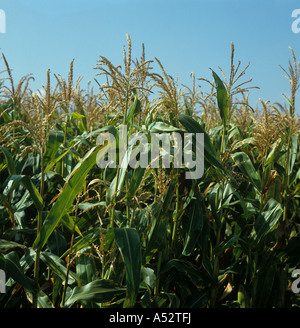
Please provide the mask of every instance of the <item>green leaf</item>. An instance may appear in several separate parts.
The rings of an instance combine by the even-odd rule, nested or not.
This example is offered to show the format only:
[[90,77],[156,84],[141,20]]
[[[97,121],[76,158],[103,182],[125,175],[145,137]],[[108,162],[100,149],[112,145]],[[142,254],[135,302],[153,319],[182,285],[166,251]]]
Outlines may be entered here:
[[186,115],[182,114],[180,114],[178,118],[180,122],[189,133],[203,133],[204,135],[204,156],[208,163],[209,163],[214,166],[220,170],[227,175],[227,171],[217,157],[217,154],[215,149],[208,135],[203,129],[197,121],[196,121],[192,118]]
[[83,210],[87,210],[100,206],[106,207],[106,202],[102,201],[101,202],[93,203],[86,202],[82,203],[81,202],[78,206],[79,209]]
[[162,267],[160,274],[164,274],[168,273],[172,279],[172,275],[176,275],[176,271],[179,273],[185,274],[195,285],[198,285],[202,283],[202,278],[200,277],[199,270],[188,261],[186,261],[178,259],[173,259],[169,261]]
[[295,236],[290,239],[287,246],[284,249],[284,253],[288,255],[288,259],[287,262],[292,266],[297,266],[300,262],[299,252],[300,246],[300,232],[298,232]]
[[111,281],[107,280],[95,280],[82,287],[75,287],[71,295],[67,300],[64,307],[70,307],[75,303],[80,301],[101,303],[110,302],[114,298],[119,296],[125,293],[126,289],[118,287]]
[[114,228],[115,239],[120,251],[124,261],[126,270],[127,297],[129,306],[134,306],[136,297],[139,287],[140,280],[141,258],[141,247],[139,238],[138,234],[136,230],[131,228]]
[[271,148],[271,150],[267,157],[265,164],[264,163],[265,167],[276,162],[279,158],[281,156],[286,152],[284,151],[282,151],[282,147],[284,140],[285,139],[281,138],[274,142]]
[[[40,255],[41,260],[58,276],[63,280],[67,279],[66,278],[67,269],[64,261],[62,260],[56,255],[52,253],[48,252],[41,252]],[[70,270],[69,272],[68,279],[68,284],[71,284],[77,281],[78,279],[75,273]]]
[[187,233],[184,244],[184,248],[182,252],[182,255],[187,256],[189,256],[193,250],[195,246],[201,232],[203,225],[204,216],[203,214],[205,210],[203,205],[203,201],[202,197],[200,197],[199,193],[197,193],[196,198],[192,200],[190,208],[187,214],[188,220],[189,220],[188,225]]
[[5,157],[7,164],[8,171],[10,175],[12,175],[16,174],[16,170],[13,158],[12,157],[10,152],[5,148],[1,146],[0,147]]
[[106,200],[108,204],[112,202],[113,202],[115,196],[117,198],[120,194],[122,190],[124,183],[124,181],[129,163],[130,162],[133,145],[131,145],[127,150],[122,160],[122,165],[118,167],[118,171],[115,177],[111,183],[109,188],[106,194]]
[[37,249],[41,249],[45,244],[61,218],[71,206],[76,196],[81,190],[83,187],[85,178],[91,169],[96,163],[97,151],[93,148],[88,153],[82,161],[72,172],[71,177],[66,183],[59,197],[49,212],[38,235],[33,244],[33,248]]
[[[88,246],[92,243],[99,238],[100,230],[99,225],[93,227],[87,231],[83,233],[82,238],[78,239],[80,240],[74,244],[72,248],[72,252],[76,253],[77,252],[83,248],[87,247]],[[66,256],[70,253],[70,249],[69,249],[62,255],[61,256],[62,258]]]
[[75,226],[75,230],[78,234],[82,236],[82,234],[74,219],[72,219],[72,217],[67,214],[64,215],[60,218],[62,224],[72,233],[74,229],[74,225]]
[[13,241],[3,240],[5,239],[0,239],[0,253],[3,252],[3,253],[8,251],[12,249],[17,247],[22,248],[26,248],[25,246],[17,243]]
[[62,131],[53,130],[50,134],[47,142],[46,151],[44,155],[44,162],[46,166],[47,166],[49,162],[53,160],[57,154],[60,147],[64,140],[64,134]]
[[291,145],[291,149],[289,150],[291,153],[289,159],[289,169],[288,173],[290,176],[293,171],[294,165],[296,160],[298,147],[298,136],[292,136],[291,138],[292,140]]
[[7,180],[7,184],[4,190],[2,197],[0,197],[0,204],[4,201],[7,196],[16,188],[18,187],[20,183],[28,190],[33,201],[35,205],[38,210],[42,210],[43,208],[43,200],[39,193],[37,189],[29,177],[24,175],[13,175]]
[[266,204],[263,209],[262,213],[260,213],[255,221],[254,230],[255,228],[255,230],[252,235],[255,239],[259,241],[261,238],[275,229],[280,218],[283,212],[283,209],[281,204],[275,200],[271,198]]
[[19,263],[19,259],[17,254],[13,251],[4,256],[5,258],[5,269],[8,274],[12,278],[24,288],[32,292],[33,290],[33,280],[26,276],[23,271]]
[[[91,282],[92,281],[97,280],[97,274],[94,259],[92,256],[87,255],[89,251],[88,248],[85,248],[81,250],[79,254],[76,258],[76,272],[80,285],[85,285]],[[87,254],[84,253],[86,250]]]
[[209,297],[208,293],[203,293],[203,291],[202,291],[194,290],[191,295],[187,297],[187,301],[184,305],[185,308],[204,308],[208,305],[207,304]]
[[[154,204],[150,205],[146,212],[144,212],[144,216],[150,216],[149,210],[151,213],[151,226],[146,238],[143,244],[143,250],[144,248],[142,259],[142,264],[145,265],[150,262],[150,261],[161,245],[167,230],[168,220],[163,217],[162,212],[162,205],[157,203],[152,203]],[[143,219],[147,222],[147,217]],[[168,204],[165,202],[166,206]]]
[[[12,119],[8,113],[4,111],[10,107],[13,107],[13,101],[11,98],[9,101],[5,103],[0,105],[0,120],[1,124],[5,123],[9,123],[12,122]],[[1,85],[2,87],[2,84]]]
[[163,122],[154,122],[149,125],[149,131],[152,133],[163,133],[178,132],[182,132],[180,129],[173,126],[165,123]]
[[72,112],[71,114],[73,118],[75,118],[80,119],[85,117],[85,116],[77,112]]
[[52,253],[59,256],[63,254],[67,248],[67,243],[65,238],[63,234],[60,230],[57,229],[53,231],[48,240],[47,244],[49,248]]
[[21,181],[21,182],[24,186],[28,190],[33,201],[35,205],[38,210],[42,210],[43,208],[43,200],[40,194],[35,186],[32,182],[30,178],[26,176],[24,176]]
[[125,124],[129,124],[130,121],[133,116],[139,112],[140,112],[141,107],[141,103],[137,96],[136,96],[133,103],[132,104],[127,111],[126,114],[125,118],[126,118]]
[[152,269],[147,267],[143,267],[141,270],[141,275],[142,281],[144,281],[149,287],[154,288],[156,283],[156,278],[155,271]]
[[[255,308],[263,308],[268,306],[268,302],[271,295],[270,295],[273,288],[275,278],[276,274],[277,264],[275,259],[273,257],[267,261],[263,267],[259,269],[257,274],[253,283],[254,288],[253,289],[253,299],[252,303]],[[275,288],[277,289],[278,287],[276,284]]]
[[242,152],[236,152],[238,153],[234,153],[231,155],[233,159],[238,165],[239,168],[244,175],[249,178],[250,181],[256,189],[260,192],[261,188],[261,179],[259,175],[256,171],[249,157],[246,153]]
[[48,162],[48,163],[44,171],[46,173],[50,170],[51,170],[52,167],[64,157],[68,154],[71,149],[71,148],[69,149],[62,154],[56,158],[55,158]]
[[228,94],[226,89],[223,83],[217,74],[212,70],[213,77],[215,81],[216,85],[217,93],[217,99],[220,116],[222,120],[224,127],[227,123],[228,117]]
[[217,255],[219,256],[223,253],[229,248],[237,242],[240,238],[237,236],[234,235],[232,236],[226,240],[225,240],[221,243],[220,243]]
[[131,197],[135,196],[135,195],[138,190],[143,179],[144,175],[146,169],[141,167],[138,167],[134,169],[133,175],[131,179],[129,188],[129,192],[131,196]]

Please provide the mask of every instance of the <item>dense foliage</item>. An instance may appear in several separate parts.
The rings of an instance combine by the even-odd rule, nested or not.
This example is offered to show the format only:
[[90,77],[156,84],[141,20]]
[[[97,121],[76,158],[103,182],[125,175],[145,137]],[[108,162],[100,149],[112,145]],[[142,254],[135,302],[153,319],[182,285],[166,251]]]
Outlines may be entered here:
[[[144,48],[140,59],[131,60],[131,39],[127,36],[128,48],[124,53],[124,66],[114,66],[106,57],[101,57],[95,68],[99,88],[97,92],[89,85],[85,91],[80,86],[81,79],[73,81],[73,60],[67,79],[47,71],[47,84],[36,94],[30,90],[31,75],[25,76],[18,84],[14,83],[11,70],[3,54],[7,77],[2,80],[0,92],[0,267],[6,274],[6,293],[0,295],[0,307],[187,307],[260,307],[291,307],[300,305],[299,296],[291,291],[292,273],[300,265],[300,184],[299,123],[295,109],[296,91],[299,85],[299,66],[292,50],[293,59],[285,72],[291,84],[291,94],[285,98],[287,106],[260,101],[261,108],[253,109],[248,102],[251,80],[242,81],[248,66],[240,71],[240,62],[235,66],[233,44],[229,77],[212,72],[212,80],[198,79],[212,87],[208,95],[197,87],[192,73],[193,86],[180,89],[177,82],[167,74],[159,59],[146,60]],[[122,167],[100,169],[95,162],[104,145],[97,145],[97,136],[103,132],[111,132],[118,141],[120,125],[127,125],[128,138],[133,132],[142,132],[149,138],[150,132],[163,133],[181,132],[204,133],[205,168],[203,176],[197,180],[189,180],[184,177],[188,168],[162,167],[132,168],[127,164]],[[157,64],[160,74],[153,72],[152,64]],[[125,151],[129,154],[136,146],[131,144]]]

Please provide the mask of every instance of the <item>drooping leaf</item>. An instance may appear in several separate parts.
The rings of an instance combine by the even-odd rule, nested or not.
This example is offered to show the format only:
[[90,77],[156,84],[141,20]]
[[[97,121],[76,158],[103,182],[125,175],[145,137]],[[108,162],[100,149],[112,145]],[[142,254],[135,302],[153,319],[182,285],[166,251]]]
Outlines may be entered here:
[[140,112],[141,108],[141,103],[137,96],[135,96],[134,102],[132,104],[128,109],[126,113],[125,120],[124,124],[130,124],[130,122],[133,116]]
[[7,164],[7,168],[10,175],[12,175],[16,174],[16,170],[13,158],[12,157],[10,152],[4,147],[0,146],[0,148],[2,151],[5,157]]
[[33,280],[25,275],[23,270],[21,266],[20,265],[20,261],[18,256],[16,252],[12,251],[4,256],[5,258],[5,270],[10,277],[11,277],[24,288],[32,292],[33,290]]
[[12,249],[17,247],[22,248],[26,248],[25,246],[20,244],[13,241],[6,240],[2,239],[0,239],[0,253],[3,252],[3,253],[8,251]]
[[7,179],[7,183],[2,195],[0,198],[0,205],[10,193],[21,184],[29,191],[31,198],[35,205],[38,210],[42,210],[43,208],[43,200],[40,194],[35,186],[29,177],[25,175],[12,175]]
[[261,179],[258,173],[255,169],[248,155],[244,152],[236,152],[238,153],[234,153],[231,155],[233,159],[238,165],[239,168],[244,175],[248,178],[255,188],[259,191],[261,190]]
[[[163,217],[162,212],[162,205],[157,203],[152,203],[149,207],[145,213],[144,211],[144,215],[150,216],[149,211],[151,211],[151,217],[152,223],[149,231],[143,244],[142,264],[145,265],[150,262],[153,256],[158,250],[160,247],[167,230],[168,220]],[[147,221],[147,219],[144,220]]]
[[122,190],[124,183],[124,181],[129,163],[131,159],[131,154],[133,146],[134,145],[130,145],[127,149],[123,158],[121,164],[118,169],[117,173],[115,177],[111,183],[109,188],[106,194],[106,200],[108,204],[112,202],[114,198],[119,196]]
[[33,248],[40,249],[44,246],[55,227],[61,218],[71,206],[76,196],[81,190],[83,187],[84,181],[91,168],[96,164],[96,160],[97,152],[95,149],[91,149],[82,161],[80,165],[76,166],[72,173],[72,177],[66,183],[61,194],[58,199],[52,207],[48,214],[38,235],[33,244]]
[[46,165],[47,166],[49,162],[53,160],[56,156],[60,147],[64,140],[64,135],[63,131],[56,130],[52,130],[50,133],[47,144],[46,150],[44,156],[44,161]]
[[283,209],[281,204],[274,199],[270,199],[264,207],[262,212],[260,213],[255,221],[255,225],[254,226],[255,230],[252,235],[255,239],[259,241],[259,240],[267,234],[271,232],[275,229],[278,222],[283,212]]
[[129,188],[129,192],[132,197],[135,196],[135,195],[138,190],[143,179],[144,175],[146,169],[141,167],[138,167],[134,169],[133,175],[130,182]]
[[188,219],[188,221],[189,219],[187,232],[184,244],[184,248],[182,252],[183,256],[189,256],[193,250],[196,244],[201,232],[203,226],[204,214],[205,208],[204,210],[203,204],[203,200],[197,192],[197,194],[195,198],[192,202],[190,208],[190,209],[187,214]]
[[127,297],[129,306],[134,306],[136,297],[139,287],[140,280],[141,260],[141,247],[139,238],[138,234],[136,230],[131,228],[114,228],[115,239],[123,258],[126,270]]
[[65,307],[70,307],[75,303],[80,301],[101,303],[110,302],[114,298],[122,295],[126,293],[126,288],[117,287],[112,281],[108,280],[95,280],[81,287],[75,287],[71,295],[65,303]]
[[[41,252],[40,255],[41,260],[58,276],[63,280],[67,279],[66,278],[67,269],[64,261],[62,260],[56,255],[50,252]],[[78,279],[75,273],[70,270],[69,272],[68,279],[68,283],[72,284],[73,283],[77,281]]]
[[227,173],[224,167],[217,157],[217,154],[215,149],[212,143],[211,142],[210,138],[200,125],[199,123],[189,116],[182,114],[180,114],[178,118],[180,122],[189,133],[203,133],[204,135],[204,156],[207,162],[219,169],[223,173],[227,174]]
[[85,250],[86,252],[90,251],[87,248],[83,248],[76,259],[76,272],[80,285],[83,286],[95,280],[97,280],[97,275],[95,263],[93,257],[88,255],[88,252],[86,255]]
[[165,133],[178,132],[182,132],[179,128],[175,127],[172,125],[162,122],[157,121],[159,122],[154,122],[149,125],[149,131],[152,133]]

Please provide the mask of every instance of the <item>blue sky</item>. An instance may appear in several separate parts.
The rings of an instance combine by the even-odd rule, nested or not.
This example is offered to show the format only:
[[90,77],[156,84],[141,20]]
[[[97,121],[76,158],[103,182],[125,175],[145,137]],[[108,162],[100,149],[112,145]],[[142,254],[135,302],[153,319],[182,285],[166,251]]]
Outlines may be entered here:
[[[291,57],[289,46],[293,48],[300,62],[300,35],[292,32],[291,27],[293,20],[292,11],[300,7],[299,1],[291,0],[147,0],[0,0],[0,8],[6,12],[6,34],[0,34],[0,46],[8,61],[16,81],[28,73],[32,73],[36,80],[31,85],[32,89],[39,88],[46,82],[46,70],[50,68],[51,72],[67,77],[70,61],[74,58],[74,77],[83,76],[82,87],[86,87],[86,82],[94,79],[96,71],[93,69],[100,54],[105,56],[115,64],[121,64],[123,59],[122,47],[126,45],[126,32],[131,36],[133,51],[133,58],[140,56],[142,43],[145,44],[147,59],[159,58],[170,75],[179,77],[179,83],[191,85],[190,73],[194,72],[197,77],[212,78],[210,68],[217,72],[220,65],[228,75],[230,64],[230,43],[235,42],[235,63],[240,60],[243,68],[250,61],[250,66],[244,79],[253,78],[252,85],[260,86],[260,90],[250,91],[250,101],[254,107],[259,98],[273,102],[284,102],[282,92],[289,96],[289,84],[279,66],[288,67],[288,61]],[[205,83],[198,81],[205,91]]]

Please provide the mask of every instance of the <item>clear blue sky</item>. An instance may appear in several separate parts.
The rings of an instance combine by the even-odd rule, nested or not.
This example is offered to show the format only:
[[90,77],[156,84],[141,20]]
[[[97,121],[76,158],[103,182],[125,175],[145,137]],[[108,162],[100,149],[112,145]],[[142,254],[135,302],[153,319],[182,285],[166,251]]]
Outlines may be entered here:
[[[34,90],[46,82],[46,71],[49,67],[52,73],[57,73],[66,77],[71,59],[75,57],[74,68],[74,77],[85,76],[81,86],[85,88],[87,80],[93,80],[95,72],[94,67],[99,55],[107,56],[114,64],[121,64],[123,59],[122,47],[126,45],[126,32],[130,35],[133,47],[133,58],[141,56],[141,43],[145,44],[147,59],[159,58],[168,73],[175,77],[178,73],[179,83],[191,85],[190,72],[195,72],[196,76],[211,79],[211,68],[218,72],[218,66],[222,67],[228,75],[230,60],[230,45],[233,41],[236,49],[235,56],[236,61],[241,60],[243,68],[250,60],[250,67],[245,78],[253,78],[253,85],[259,86],[260,90],[250,92],[250,100],[254,106],[259,97],[266,100],[283,102],[282,92],[289,95],[289,85],[278,64],[286,68],[291,57],[289,46],[293,48],[300,62],[300,34],[294,34],[290,28],[295,19],[291,17],[292,11],[300,7],[300,2],[295,0],[133,0],[1,0],[0,7],[6,14],[6,34],[0,34],[0,46],[12,69],[16,80],[29,73],[34,75],[36,81],[30,85]],[[0,71],[4,69],[3,62],[0,62]],[[300,101],[296,104],[300,107]]]

